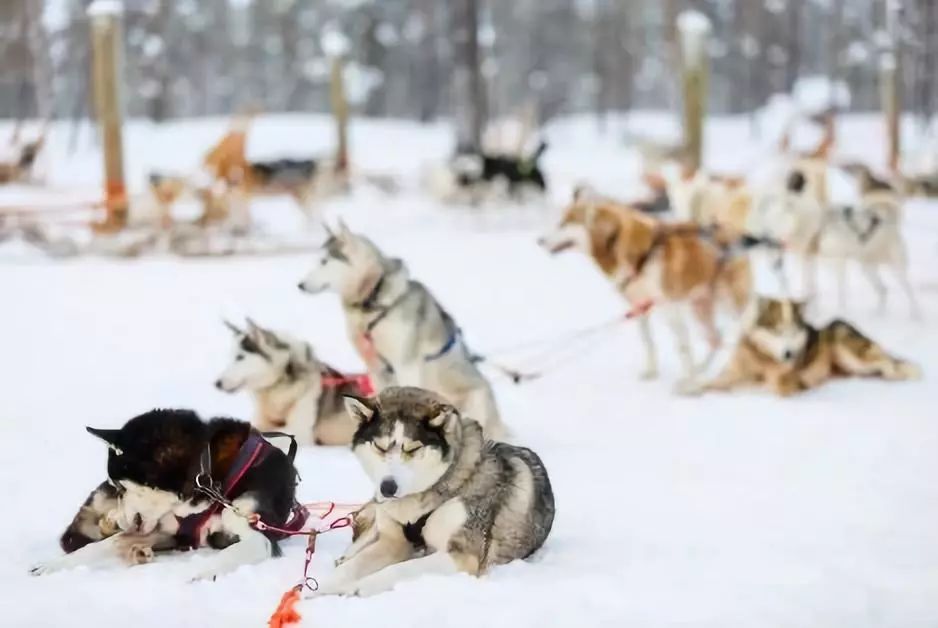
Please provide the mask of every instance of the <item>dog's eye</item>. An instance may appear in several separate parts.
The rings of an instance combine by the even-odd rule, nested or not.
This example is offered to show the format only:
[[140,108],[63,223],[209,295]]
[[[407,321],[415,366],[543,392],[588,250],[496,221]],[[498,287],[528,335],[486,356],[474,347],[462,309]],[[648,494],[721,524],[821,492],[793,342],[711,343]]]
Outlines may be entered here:
[[376,450],[382,453],[387,453],[389,449],[383,448],[376,443],[376,442],[372,441],[372,444]]
[[321,261],[321,266],[325,266],[328,262],[328,259],[326,258],[322,258]]
[[402,451],[405,455],[412,455],[418,451],[423,448],[423,444],[416,443],[407,448],[403,448]]
[[243,360],[245,356],[243,356],[245,355],[240,353],[236,355],[235,360],[238,361]]

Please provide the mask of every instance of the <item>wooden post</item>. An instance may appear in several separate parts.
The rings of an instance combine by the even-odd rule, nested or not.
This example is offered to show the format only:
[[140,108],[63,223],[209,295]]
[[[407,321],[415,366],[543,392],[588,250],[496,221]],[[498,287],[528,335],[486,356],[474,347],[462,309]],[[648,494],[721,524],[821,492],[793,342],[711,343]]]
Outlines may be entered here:
[[125,227],[127,220],[127,199],[124,176],[123,161],[121,89],[120,73],[122,40],[120,23],[121,3],[112,1],[96,0],[87,8],[91,26],[93,61],[92,73],[94,102],[103,151],[105,205],[107,212],[106,221],[97,227],[103,231],[115,231]]
[[336,166],[339,174],[347,174],[349,165],[348,136],[348,126],[349,110],[344,85],[343,60],[341,55],[335,55],[332,60],[331,70],[330,91],[331,106],[337,129]]
[[710,29],[710,22],[703,14],[693,11],[687,11],[678,16],[677,25],[680,37],[681,53],[681,68],[683,103],[683,118],[685,161],[685,168],[695,172],[702,166],[704,138],[704,127],[708,86],[708,55],[707,46]]
[[901,150],[901,122],[902,105],[901,82],[901,45],[898,32],[898,15],[899,7],[896,2],[886,0],[885,20],[890,40],[890,48],[881,53],[880,64],[880,94],[884,117],[887,139],[887,165],[893,173],[898,173]]

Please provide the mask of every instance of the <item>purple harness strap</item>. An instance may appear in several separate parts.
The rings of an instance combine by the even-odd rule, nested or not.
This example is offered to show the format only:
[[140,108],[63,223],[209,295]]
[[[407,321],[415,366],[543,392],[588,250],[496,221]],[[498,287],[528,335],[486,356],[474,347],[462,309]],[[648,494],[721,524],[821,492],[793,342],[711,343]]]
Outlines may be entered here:
[[[274,448],[258,431],[252,428],[248,437],[240,449],[221,487],[221,493],[225,499],[229,499],[234,490],[247,471],[264,460]],[[178,528],[175,538],[179,547],[185,549],[197,549],[201,544],[201,531],[212,515],[216,514],[224,505],[215,499],[206,510],[178,520]],[[206,474],[211,483],[210,469],[211,459],[208,447],[203,457],[201,474]],[[291,511],[289,523],[295,518],[295,512]],[[300,527],[306,522],[304,517]]]

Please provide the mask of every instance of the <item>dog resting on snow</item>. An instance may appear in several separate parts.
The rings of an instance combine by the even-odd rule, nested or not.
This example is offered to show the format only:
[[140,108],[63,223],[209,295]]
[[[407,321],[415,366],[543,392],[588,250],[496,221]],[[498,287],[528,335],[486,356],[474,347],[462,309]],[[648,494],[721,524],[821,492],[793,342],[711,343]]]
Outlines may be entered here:
[[443,202],[465,202],[476,204],[489,200],[513,200],[520,201],[543,196],[547,188],[547,182],[538,162],[548,146],[542,141],[530,155],[508,155],[460,149],[447,164],[430,172],[428,183],[432,193]]
[[745,325],[743,335],[727,366],[716,378],[697,387],[694,392],[725,391],[762,382],[781,397],[816,387],[835,377],[858,376],[880,377],[889,380],[917,379],[921,371],[915,365],[891,355],[849,323],[839,319],[817,329],[803,319],[803,303],[760,297],[754,307],[751,320]]
[[462,417],[456,408],[434,393],[416,388],[389,387],[372,399],[348,399],[348,409],[359,423],[351,448],[375,485],[376,499],[356,515],[356,539],[315,595],[372,595],[391,589],[400,581],[426,574],[468,573],[482,576],[490,567],[528,557],[544,544],[554,519],[554,499],[546,470],[536,454],[525,448],[485,440],[478,422]]
[[349,337],[361,356],[377,389],[393,384],[417,386],[439,392],[459,409],[460,413],[479,421],[489,438],[498,439],[505,435],[490,385],[479,370],[463,341],[461,330],[425,286],[411,278],[401,260],[388,258],[368,239],[352,232],[341,222],[337,232],[328,238],[312,268],[299,285],[302,291],[314,294],[329,290],[339,294],[345,314]]
[[295,437],[299,444],[349,445],[356,426],[345,410],[343,399],[344,395],[362,395],[362,391],[354,378],[348,378],[319,360],[308,343],[265,329],[248,319],[246,329],[241,329],[230,323],[225,324],[234,334],[235,346],[231,362],[215,383],[218,389],[230,393],[242,390],[248,390],[254,397],[256,408],[253,424],[261,431],[281,430]]
[[[207,547],[222,550],[201,564],[193,579],[208,579],[279,554],[278,534],[258,532],[249,522],[248,516],[257,515],[267,524],[290,530],[302,528],[307,513],[295,501],[296,472],[291,457],[269,443],[247,423],[227,418],[216,418],[204,423],[192,410],[154,410],[131,419],[120,429],[87,429],[108,445],[107,480],[92,492],[59,541],[66,555],[33,567],[34,576],[120,557],[134,565],[151,561],[155,551]],[[199,486],[216,487],[235,508],[225,510],[203,493]]]
[[[540,244],[553,254],[576,247],[588,254],[636,310],[641,311],[651,306],[665,315],[677,339],[685,377],[690,378],[697,370],[692,356],[688,331],[681,308],[689,305],[694,316],[703,326],[713,354],[720,342],[720,336],[715,324],[715,307],[719,301],[728,301],[734,311],[741,313],[750,299],[752,284],[751,272],[744,241],[725,237],[717,230],[706,230],[694,224],[666,224],[631,207],[593,196],[590,192],[580,189],[575,194],[558,227],[540,239]],[[657,358],[646,310],[638,319],[646,354],[645,378],[657,377]]]

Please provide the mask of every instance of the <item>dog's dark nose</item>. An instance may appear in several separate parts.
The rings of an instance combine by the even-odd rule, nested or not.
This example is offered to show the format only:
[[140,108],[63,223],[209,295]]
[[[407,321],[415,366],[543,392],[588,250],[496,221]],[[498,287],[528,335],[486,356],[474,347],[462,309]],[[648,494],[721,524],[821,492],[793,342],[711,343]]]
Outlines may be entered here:
[[794,353],[790,350],[786,350],[783,355],[783,360],[788,360],[792,359]]
[[136,530],[141,530],[143,525],[143,522],[142,517],[140,513],[136,513],[133,520],[134,526]]
[[397,493],[398,487],[395,481],[391,478],[385,478],[380,485],[380,491],[382,496],[387,498],[391,498]]
[[217,379],[214,384],[217,389],[222,390],[223,388],[222,380],[221,379]]
[[305,292],[306,290],[304,282],[299,282],[297,285],[298,289]]

